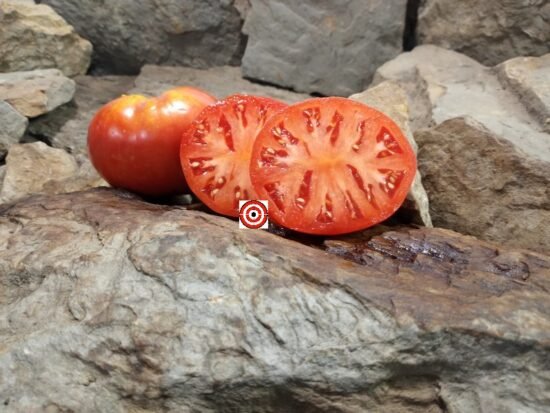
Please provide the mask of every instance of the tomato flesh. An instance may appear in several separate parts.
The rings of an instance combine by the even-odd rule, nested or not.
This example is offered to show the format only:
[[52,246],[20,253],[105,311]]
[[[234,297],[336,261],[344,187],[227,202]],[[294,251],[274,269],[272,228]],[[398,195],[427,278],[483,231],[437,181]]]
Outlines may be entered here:
[[139,95],[127,95],[114,100],[101,108],[90,123],[88,133],[88,150],[93,165],[108,183],[114,187],[123,188],[146,196],[164,196],[187,192],[187,188],[179,160],[179,150],[182,135],[202,109],[217,100],[201,90],[189,87],[181,87],[168,91],[159,97],[149,98]]
[[233,95],[203,110],[185,134],[181,143],[180,158],[183,171],[190,188],[200,200],[217,213],[238,217],[239,200],[258,199],[251,182],[249,173],[251,153],[256,136],[269,118],[288,105],[273,99],[246,95]]
[[332,235],[347,233],[367,228],[386,219],[396,211],[405,199],[416,173],[416,159],[412,148],[397,125],[383,113],[358,102],[343,98],[317,98],[290,106],[270,118],[258,136],[254,145],[251,164],[251,179],[259,198],[269,200],[269,218],[287,228],[306,233]]

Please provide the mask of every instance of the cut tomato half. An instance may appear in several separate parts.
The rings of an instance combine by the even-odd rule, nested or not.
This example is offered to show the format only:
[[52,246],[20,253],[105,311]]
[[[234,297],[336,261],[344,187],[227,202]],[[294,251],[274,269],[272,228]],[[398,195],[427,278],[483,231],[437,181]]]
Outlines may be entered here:
[[221,214],[238,217],[239,200],[258,199],[251,183],[249,174],[251,153],[256,137],[268,119],[287,105],[274,99],[244,95],[233,95],[204,109],[183,136],[180,149],[180,158],[185,177],[190,188],[198,198],[213,210]]
[[269,217],[280,225],[303,233],[333,235],[347,233],[367,228],[384,220],[393,214],[403,202],[412,183],[416,172],[416,158],[412,148],[398,126],[386,115],[366,105],[344,98],[319,98],[305,101],[288,107],[269,119],[257,138],[253,149],[251,165],[251,179],[259,198],[269,200]]

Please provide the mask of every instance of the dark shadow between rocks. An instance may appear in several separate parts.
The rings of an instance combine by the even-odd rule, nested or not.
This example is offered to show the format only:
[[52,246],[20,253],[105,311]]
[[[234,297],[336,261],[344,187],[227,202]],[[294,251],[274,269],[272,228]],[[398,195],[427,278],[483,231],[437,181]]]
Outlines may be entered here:
[[416,32],[418,20],[418,13],[421,0],[408,0],[407,3],[404,32],[403,37],[403,50],[408,51],[412,50],[417,44]]

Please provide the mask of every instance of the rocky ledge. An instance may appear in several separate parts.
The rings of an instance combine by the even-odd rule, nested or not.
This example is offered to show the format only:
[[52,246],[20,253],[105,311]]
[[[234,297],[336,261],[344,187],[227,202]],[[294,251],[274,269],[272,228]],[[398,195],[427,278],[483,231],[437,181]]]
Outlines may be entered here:
[[153,205],[112,189],[99,189],[55,196],[36,196],[0,207],[0,372],[0,410],[8,412],[332,412],[545,412],[550,404],[550,258],[536,253],[497,246],[447,230],[403,228],[339,239],[309,241],[309,246],[262,231],[240,230],[234,221],[185,208]]

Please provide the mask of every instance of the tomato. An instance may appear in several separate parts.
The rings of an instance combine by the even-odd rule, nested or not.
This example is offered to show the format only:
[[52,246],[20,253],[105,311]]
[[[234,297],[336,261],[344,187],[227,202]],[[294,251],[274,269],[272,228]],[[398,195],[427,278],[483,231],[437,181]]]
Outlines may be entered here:
[[394,213],[403,202],[412,183],[416,172],[416,160],[414,152],[398,126],[381,112],[360,103],[344,98],[317,98],[290,106],[269,119],[257,138],[253,149],[251,165],[251,179],[259,198],[269,200],[269,218],[284,227],[305,233],[333,235],[347,233],[367,228],[386,219]]
[[203,110],[184,135],[182,140],[180,154],[183,171],[191,190],[211,209],[221,214],[238,217],[239,200],[256,199],[256,195],[250,181],[249,171],[252,148],[257,135],[269,117],[288,105],[270,98],[242,95],[233,95]]
[[189,87],[181,87],[168,91],[157,98],[149,98],[139,95],[123,96],[109,103],[100,109],[91,122],[88,132],[88,148],[92,164],[111,186],[130,190],[143,195],[154,196],[162,196],[183,193],[187,188],[179,160],[179,149],[182,135],[202,109],[217,100],[201,90]]

